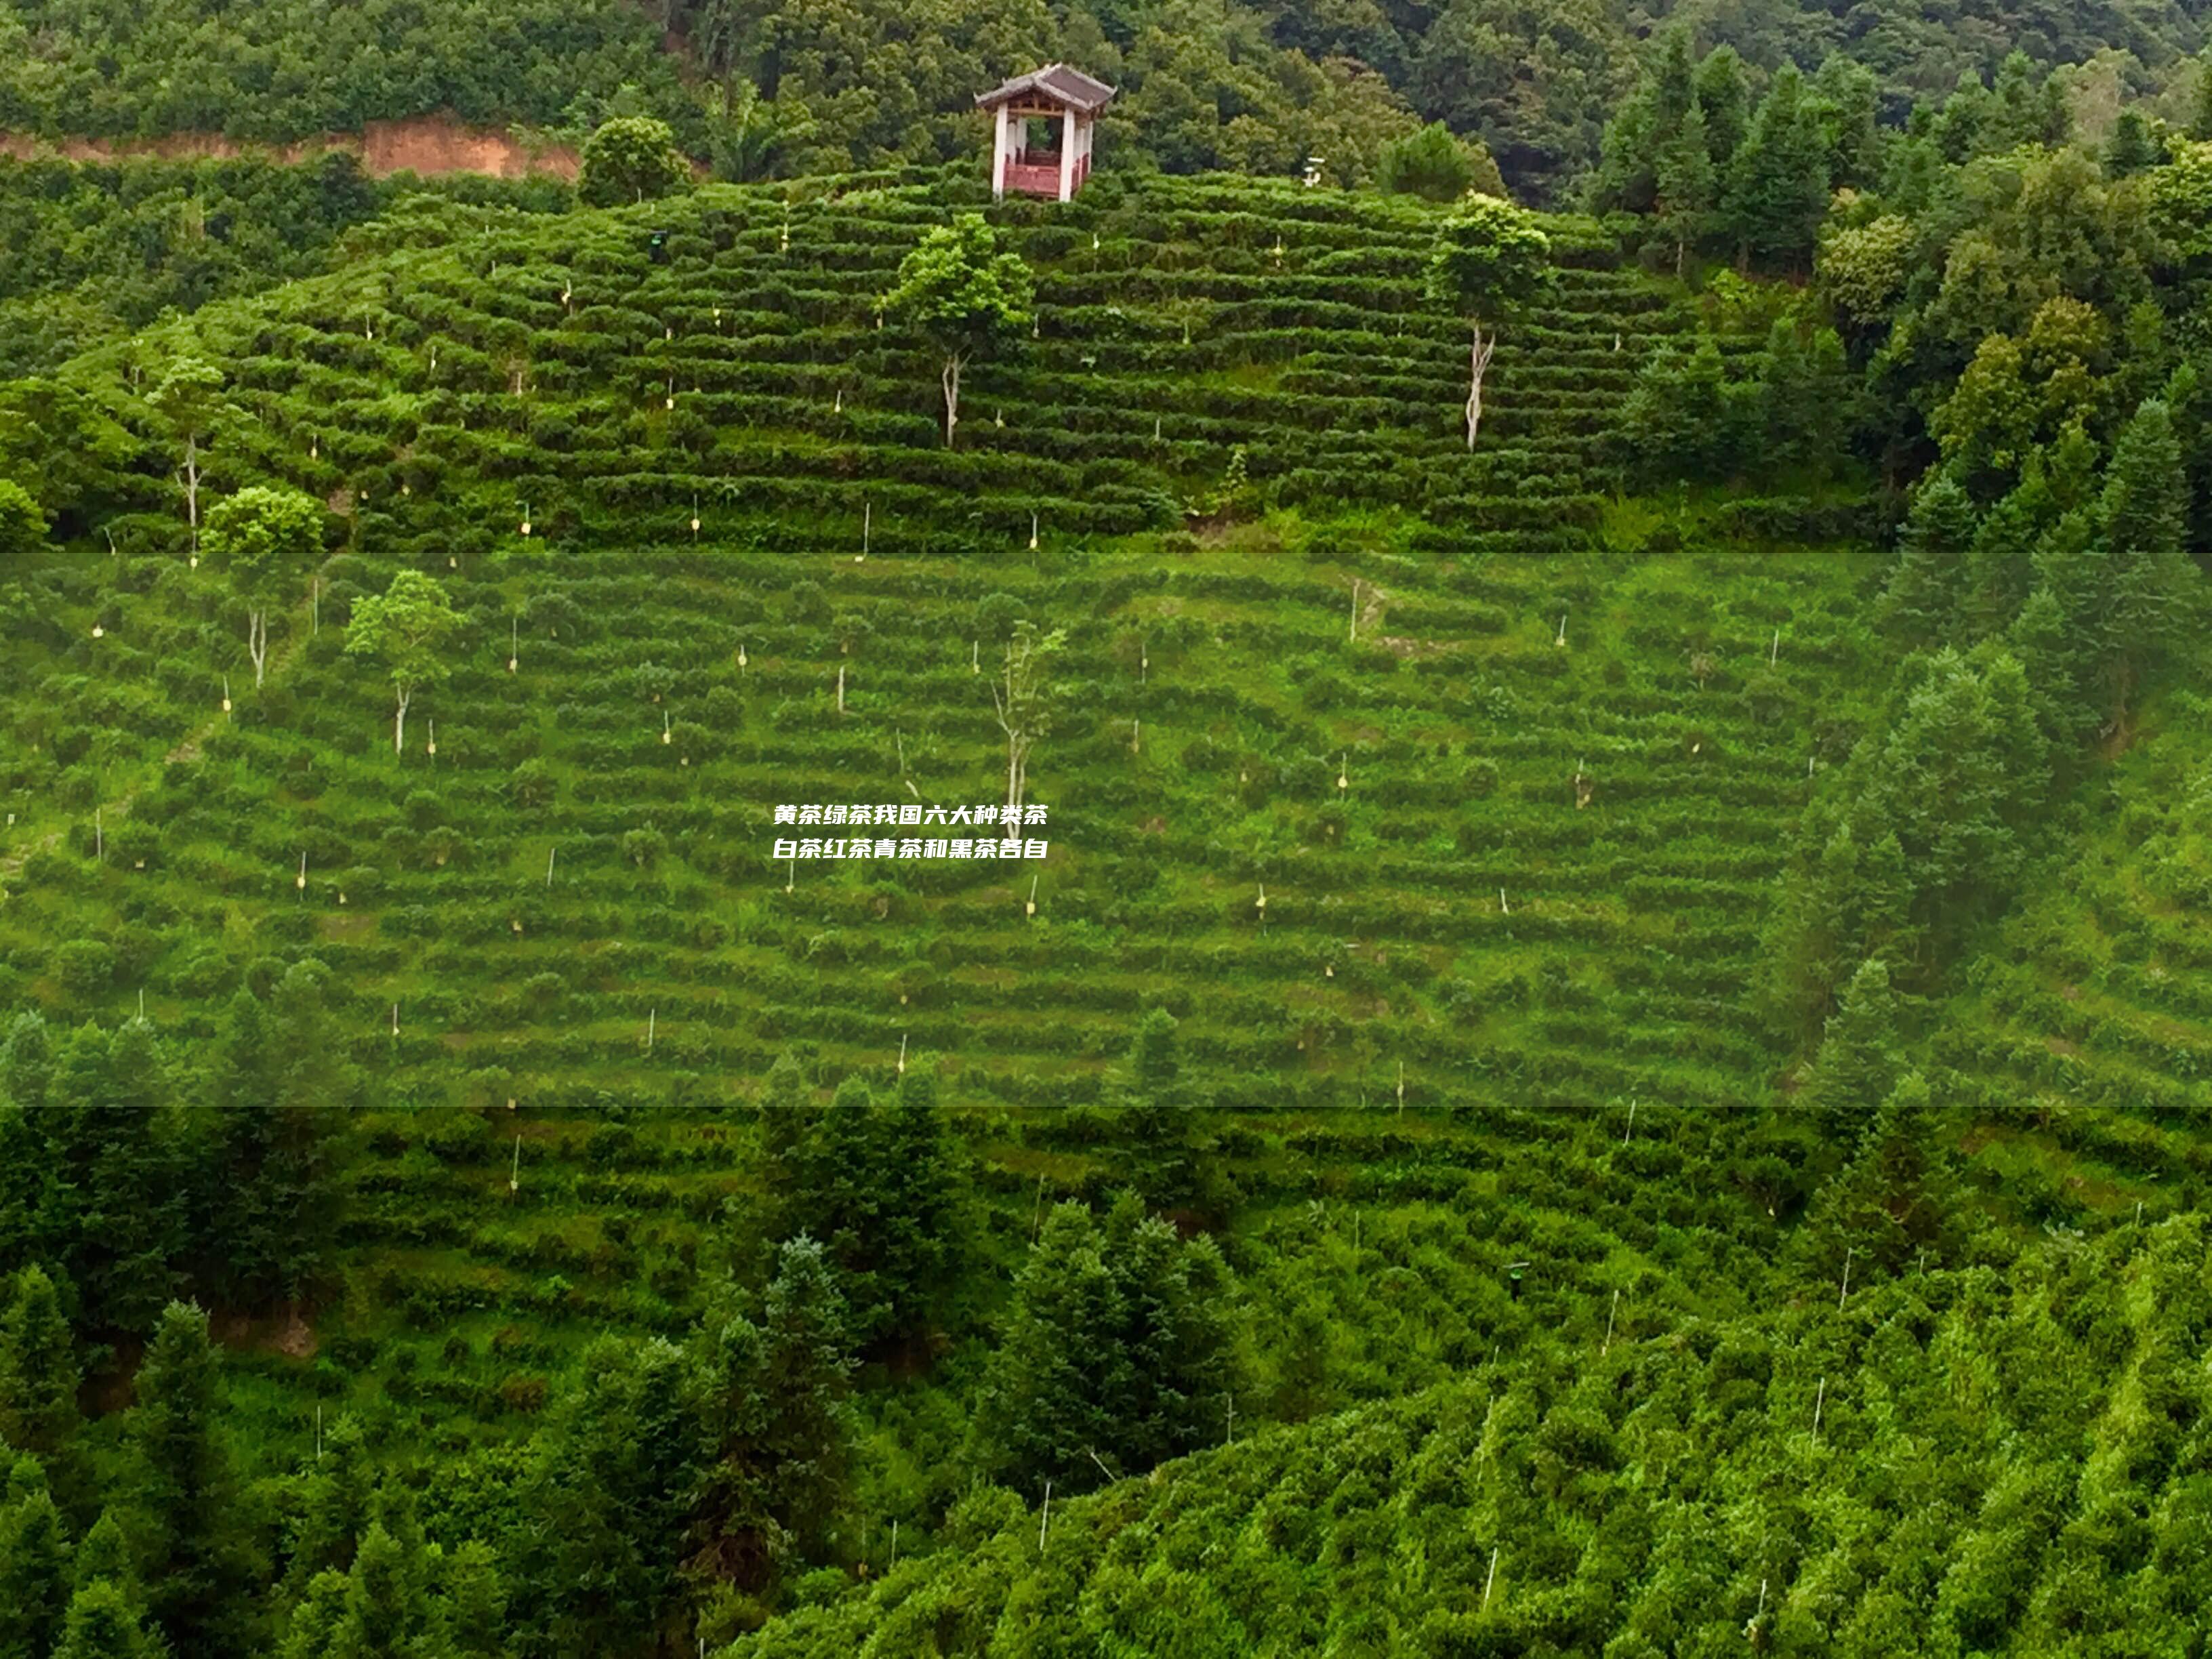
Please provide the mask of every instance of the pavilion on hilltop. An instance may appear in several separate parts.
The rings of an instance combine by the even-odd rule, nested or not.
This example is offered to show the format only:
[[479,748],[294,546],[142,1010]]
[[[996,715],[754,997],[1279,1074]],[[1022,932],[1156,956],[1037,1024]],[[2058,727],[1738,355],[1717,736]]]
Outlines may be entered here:
[[1012,79],[975,99],[978,107],[996,113],[992,190],[996,200],[1009,191],[1067,201],[1079,188],[1089,174],[1096,117],[1114,96],[1116,89],[1068,65],[1055,63]]

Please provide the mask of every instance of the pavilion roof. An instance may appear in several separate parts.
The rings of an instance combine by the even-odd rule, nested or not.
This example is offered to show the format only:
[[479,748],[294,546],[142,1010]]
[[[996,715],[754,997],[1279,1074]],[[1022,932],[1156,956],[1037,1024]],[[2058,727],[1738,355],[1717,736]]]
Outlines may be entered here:
[[975,95],[977,107],[987,110],[1024,96],[1036,95],[1086,115],[1094,114],[1115,95],[1115,88],[1064,64],[1055,63],[1009,80],[989,92]]

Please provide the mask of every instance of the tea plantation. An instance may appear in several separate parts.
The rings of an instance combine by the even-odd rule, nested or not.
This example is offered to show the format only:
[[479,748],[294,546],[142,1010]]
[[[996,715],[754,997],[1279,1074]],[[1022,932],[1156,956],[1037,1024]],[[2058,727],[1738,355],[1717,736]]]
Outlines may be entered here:
[[[106,1178],[160,1185],[127,1140],[149,1104],[204,1107],[255,1054],[343,1080],[343,1152],[319,1177],[330,1249],[216,1308],[229,1425],[285,1566],[272,1602],[303,1659],[374,1537],[404,1549],[458,1631],[479,1543],[515,1591],[574,1577],[505,1516],[605,1488],[592,1426],[650,1411],[660,1364],[737,1365],[724,1298],[792,1365],[810,1269],[781,1224],[854,1170],[854,1122],[942,1125],[941,1262],[926,1312],[897,1302],[834,1372],[857,1447],[834,1504],[781,1495],[653,1582],[515,1615],[514,1652],[1007,1653],[1907,1651],[1891,1633],[1934,1607],[1950,1653],[2056,1651],[2130,1572],[2142,1626],[2192,1652],[2175,1538],[2202,1524],[2202,1394],[2172,1356],[2202,1352],[2208,1055],[2202,704],[2176,691],[2064,791],[2017,905],[1974,938],[1957,978],[1914,987],[1899,1030],[1954,1115],[1939,1146],[1883,1089],[1832,1145],[1791,1115],[1835,1071],[1759,998],[1798,826],[1890,706],[1881,498],[1859,460],[1770,485],[1623,491],[1620,411],[1692,339],[1745,385],[1765,328],[1635,264],[1597,222],[1548,216],[1552,286],[1501,325],[1479,443],[1466,441],[1467,329],[1426,296],[1442,208],[1227,176],[1099,180],[1069,206],[989,205],[967,172],[860,174],[507,222],[177,318],[0,394],[0,457],[40,453],[52,536],[0,573],[0,1006],[20,1014],[0,1085],[25,1107],[106,1066],[68,1133],[111,1147],[63,1180],[95,1239]],[[1068,1431],[1066,1464],[978,1460],[1021,1392],[1006,1358],[1087,1329],[1077,1288],[1144,1262],[1194,1368],[1127,1449]],[[779,805],[1003,802],[1009,652],[1057,630],[1027,775],[1042,859],[777,858]],[[935,355],[883,302],[925,231],[983,210],[1037,283],[1031,337],[969,364],[949,447]],[[267,483],[322,504],[313,572],[268,614],[267,669],[214,505]],[[404,708],[349,629],[410,572],[441,587],[459,619]],[[866,1284],[892,1284],[897,1223],[848,1194],[823,1244]],[[830,1458],[816,1426],[747,1430],[775,1480]],[[2111,1567],[2092,1597],[2040,1552],[2078,1529]],[[88,1364],[88,1404],[120,1404],[137,1336]],[[131,1466],[118,1413],[85,1431],[100,1473]],[[180,1230],[259,1200],[215,1176]],[[249,1043],[237,988],[291,1022]],[[165,1316],[144,1364],[191,1348]],[[1911,1583],[1881,1564],[1911,1534]]]

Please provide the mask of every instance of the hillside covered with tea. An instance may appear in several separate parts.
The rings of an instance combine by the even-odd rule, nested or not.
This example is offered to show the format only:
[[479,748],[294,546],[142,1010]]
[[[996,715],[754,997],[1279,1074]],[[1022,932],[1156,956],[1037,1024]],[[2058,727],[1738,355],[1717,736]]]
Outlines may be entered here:
[[[0,386],[0,1655],[1152,1655],[2193,1654],[2204,1580],[2212,1044],[2203,599],[2211,141],[2143,98],[2086,134],[2067,77],[2021,62],[1893,126],[1849,68],[1762,75],[1676,31],[1656,41],[1559,211],[1498,195],[1510,158],[1408,122],[1384,143],[1378,185],[1103,160],[1072,202],[994,201],[980,163],[698,179],[679,127],[609,112],[574,197],[547,182],[373,183],[334,163],[21,163],[30,206],[3,302],[27,374]],[[139,232],[202,195],[258,252],[208,263]]]

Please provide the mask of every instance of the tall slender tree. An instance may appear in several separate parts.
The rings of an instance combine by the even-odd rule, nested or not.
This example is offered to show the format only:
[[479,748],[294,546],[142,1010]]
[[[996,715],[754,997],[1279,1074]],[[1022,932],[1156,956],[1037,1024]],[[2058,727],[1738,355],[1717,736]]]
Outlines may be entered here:
[[232,1456],[221,1422],[221,1388],[206,1314],[196,1306],[173,1302],[161,1315],[135,1379],[137,1400],[125,1420],[123,1470],[111,1497],[121,1511],[152,1620],[177,1652],[220,1656],[252,1651],[256,1639],[256,1589],[260,1574]]

